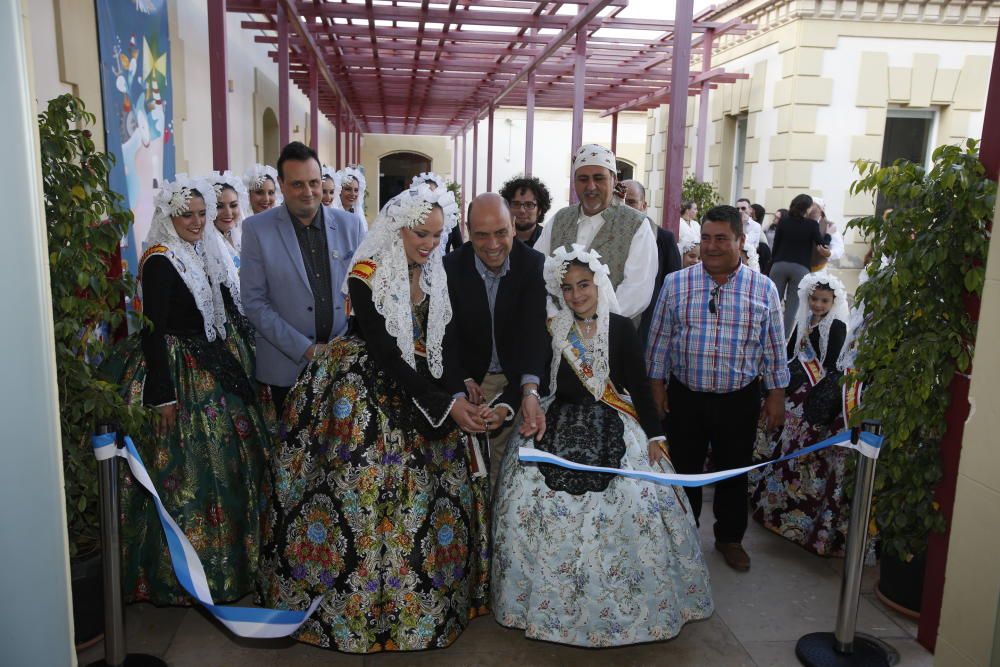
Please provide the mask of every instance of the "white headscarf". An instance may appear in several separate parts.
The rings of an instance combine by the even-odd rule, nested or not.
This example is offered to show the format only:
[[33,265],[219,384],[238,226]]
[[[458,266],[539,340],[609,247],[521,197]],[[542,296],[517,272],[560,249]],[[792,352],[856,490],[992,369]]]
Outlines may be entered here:
[[[358,184],[359,191],[353,212],[358,215],[361,219],[367,223],[364,211],[364,200],[366,189],[366,181],[363,173],[359,168],[351,167],[347,167],[336,172],[340,177],[341,186],[349,178],[354,178]],[[334,201],[334,207],[343,210],[344,208],[340,196],[337,196]]]
[[700,236],[688,226],[683,224],[683,220],[679,230],[680,236],[679,250],[682,255],[687,253],[696,245],[700,245]]
[[322,178],[331,180],[334,185],[333,201],[330,207],[335,208],[342,208],[339,205],[342,187],[340,174],[327,165],[322,165],[321,170]]
[[433,183],[438,188],[446,188],[446,183],[444,178],[432,172],[423,172],[418,175],[413,177],[411,181],[410,187],[416,187],[420,185]]
[[556,390],[558,370],[565,348],[569,346],[568,336],[574,323],[574,312],[565,301],[561,285],[572,260],[580,260],[594,273],[594,281],[598,287],[597,328],[595,335],[594,356],[591,362],[594,375],[586,381],[585,386],[597,399],[602,396],[610,374],[609,357],[609,331],[610,313],[619,311],[619,306],[611,280],[608,267],[600,261],[600,254],[594,250],[588,250],[582,244],[573,244],[571,250],[558,246],[546,260],[543,271],[547,291],[559,301],[560,309],[551,321],[553,358],[551,367],[550,392],[554,394]]
[[[376,311],[385,319],[386,331],[395,338],[403,358],[412,368],[416,366],[414,350],[413,328],[408,265],[401,234],[402,228],[412,228],[423,223],[435,203],[443,210],[444,226],[439,244],[432,252],[421,273],[421,287],[429,299],[429,315],[425,339],[428,363],[432,375],[439,379],[443,373],[442,344],[445,328],[453,315],[447,285],[447,278],[442,261],[448,234],[457,222],[459,213],[454,196],[446,189],[431,190],[426,184],[407,190],[390,200],[380,213],[368,234],[355,253],[355,261],[370,259],[378,266],[371,280],[372,297]],[[347,293],[347,278],[342,290]]]
[[230,171],[219,172],[215,171],[210,173],[206,179],[213,187],[217,200],[221,197],[225,185],[231,187],[236,193],[240,211],[240,216],[230,233],[230,240],[238,255],[241,249],[242,221],[253,213],[249,201],[248,193],[245,182]]
[[597,144],[584,144],[579,147],[573,157],[572,164],[573,172],[584,166],[600,166],[609,169],[613,174],[617,174],[617,163],[615,154],[610,150]]
[[244,173],[243,180],[248,192],[253,192],[261,188],[264,180],[269,177],[272,181],[275,187],[275,207],[283,203],[283,197],[280,186],[277,172],[274,167],[268,165],[254,164]]
[[826,285],[834,291],[834,301],[830,311],[823,318],[817,326],[820,339],[820,349],[816,351],[821,364],[825,361],[829,338],[829,333],[834,319],[844,322],[845,326],[849,324],[849,311],[845,286],[839,279],[825,271],[819,271],[814,273],[807,274],[800,282],[798,288],[799,305],[796,315],[796,337],[794,349],[797,353],[803,343],[809,336],[811,312],[809,305],[809,297],[816,288],[821,285]]
[[[154,196],[154,214],[146,241],[147,246],[162,245],[168,249],[164,255],[172,264],[189,290],[204,321],[204,330],[208,340],[215,340],[216,336],[225,337],[226,314],[220,287],[222,281],[212,278],[225,273],[225,260],[232,264],[231,257],[224,247],[225,242],[214,226],[217,203],[214,189],[208,181],[189,179],[186,174],[177,174],[173,181],[164,182]],[[193,190],[197,190],[203,197],[206,207],[206,224],[201,241],[192,244],[180,238],[170,219],[188,210]],[[238,281],[234,299],[238,299]]]

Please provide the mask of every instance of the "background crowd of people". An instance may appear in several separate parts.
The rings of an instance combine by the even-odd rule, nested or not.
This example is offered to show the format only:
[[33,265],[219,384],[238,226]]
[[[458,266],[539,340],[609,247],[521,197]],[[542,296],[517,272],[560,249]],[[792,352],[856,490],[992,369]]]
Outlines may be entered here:
[[[823,215],[823,202],[800,194],[764,228],[764,209],[746,199],[700,212],[694,201],[682,204],[678,238],[649,219],[644,185],[617,179],[615,154],[599,145],[584,145],[572,155],[575,204],[553,212],[545,183],[521,176],[470,201],[463,235],[458,202],[437,174],[422,173],[367,224],[363,171],[326,169],[310,148],[295,142],[284,148],[275,168],[254,164],[241,179],[227,172],[194,179],[181,175],[161,188],[139,273],[147,325],[106,366],[126,397],[154,409],[153,427],[138,442],[166,508],[193,542],[217,602],[255,594],[258,604],[303,610],[318,596],[324,601],[297,633],[298,640],[347,652],[417,650],[450,645],[473,618],[485,613],[533,638],[584,646],[609,646],[668,639],[714,610],[697,528],[703,491],[519,460],[518,449],[529,446],[577,463],[614,468],[689,473],[741,467],[793,451],[843,427],[838,386],[849,341],[847,291],[824,267],[844,253],[841,232]],[[715,546],[733,569],[747,571],[752,560],[741,544],[749,517],[820,555],[841,555],[846,531],[843,451],[824,450],[715,485]],[[126,597],[161,604],[188,604],[173,574],[151,500],[126,476],[124,556]]]

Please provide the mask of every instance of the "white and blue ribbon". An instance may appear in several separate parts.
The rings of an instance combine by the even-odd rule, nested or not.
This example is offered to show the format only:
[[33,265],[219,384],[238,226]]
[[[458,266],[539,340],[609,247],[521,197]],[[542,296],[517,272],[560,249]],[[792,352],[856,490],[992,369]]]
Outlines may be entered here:
[[747,473],[752,470],[791,459],[833,446],[839,446],[855,450],[867,458],[877,459],[880,449],[883,437],[867,432],[861,432],[858,444],[851,443],[851,431],[843,431],[831,437],[780,457],[750,466],[707,473],[691,474],[668,473],[614,468],[576,463],[547,452],[528,447],[519,447],[519,459],[523,462],[546,463],[578,471],[608,473],[659,484],[692,487],[705,486]]
[[93,435],[92,440],[95,455],[100,462],[118,456],[126,460],[133,476],[152,496],[165,534],[175,574],[182,587],[221,623],[237,636],[248,638],[262,639],[286,637],[295,632],[317,608],[323,598],[317,597],[306,611],[279,610],[263,608],[216,605],[211,595],[202,563],[193,547],[183,532],[165,508],[133,442],[129,436],[124,437],[124,449],[116,446],[116,433]]

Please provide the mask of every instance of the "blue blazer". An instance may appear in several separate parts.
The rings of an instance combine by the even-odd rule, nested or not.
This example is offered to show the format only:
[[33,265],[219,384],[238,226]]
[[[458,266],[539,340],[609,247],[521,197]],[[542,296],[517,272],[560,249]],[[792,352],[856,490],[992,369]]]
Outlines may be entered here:
[[[315,302],[294,228],[295,222],[284,204],[248,218],[243,225],[240,275],[241,293],[245,314],[256,329],[256,376],[259,381],[279,386],[292,386],[307,363],[304,353],[316,341],[314,306]],[[321,206],[330,254],[331,283],[334,309],[333,336],[340,336],[345,332],[347,323],[341,287],[352,265],[355,251],[366,234],[365,226],[356,215]]]

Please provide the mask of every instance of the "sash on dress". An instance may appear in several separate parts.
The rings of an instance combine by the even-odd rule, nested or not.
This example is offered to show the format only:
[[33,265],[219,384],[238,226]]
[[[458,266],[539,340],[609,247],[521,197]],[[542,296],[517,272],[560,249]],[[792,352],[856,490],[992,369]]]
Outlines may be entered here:
[[811,387],[813,387],[825,377],[826,373],[813,348],[807,338],[797,354],[797,358],[805,371],[806,375]]
[[853,368],[847,368],[844,372],[845,377],[847,378],[842,387],[842,408],[845,427],[850,427],[850,418],[856,411],[860,407],[863,390],[863,383],[856,379],[856,374]]
[[[563,357],[586,387],[593,378],[593,369],[586,355],[586,348],[576,326],[570,329],[567,338],[569,345],[563,347]],[[603,393],[599,400],[603,403],[638,422],[638,415],[627,393],[623,394],[619,393],[609,378],[606,382]]]

